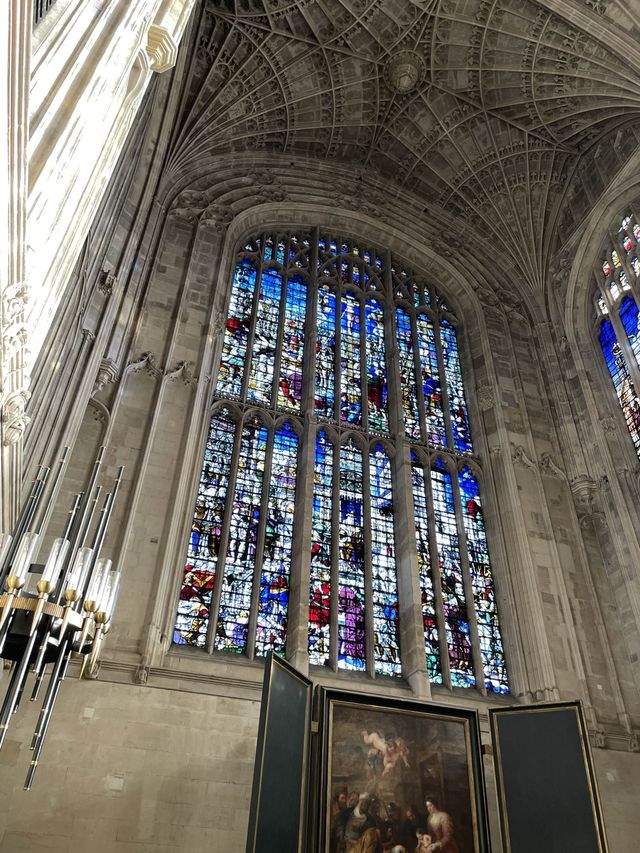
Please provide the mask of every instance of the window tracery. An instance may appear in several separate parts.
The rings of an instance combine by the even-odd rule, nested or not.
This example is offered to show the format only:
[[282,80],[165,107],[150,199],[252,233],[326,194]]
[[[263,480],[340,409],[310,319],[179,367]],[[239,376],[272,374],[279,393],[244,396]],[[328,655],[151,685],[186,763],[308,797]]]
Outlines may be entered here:
[[[304,551],[309,559],[308,652],[311,665],[389,676],[401,676],[396,533],[400,502],[394,494],[398,466],[406,465],[413,485],[413,517],[408,528],[416,530],[414,558],[421,592],[426,665],[431,683],[509,692],[458,348],[456,319],[430,282],[390,257],[390,253],[317,231],[313,234],[265,234],[247,240],[237,254],[212,415],[198,491],[174,635],[176,643],[252,656],[285,651],[290,584],[299,581]],[[301,456],[313,450],[313,476],[301,476]]]
[[640,296],[640,225],[634,212],[628,212],[610,233],[595,268],[596,284],[594,298],[599,343],[636,452],[640,457],[640,400],[636,389],[640,387],[640,341],[639,328],[640,314],[638,307]]

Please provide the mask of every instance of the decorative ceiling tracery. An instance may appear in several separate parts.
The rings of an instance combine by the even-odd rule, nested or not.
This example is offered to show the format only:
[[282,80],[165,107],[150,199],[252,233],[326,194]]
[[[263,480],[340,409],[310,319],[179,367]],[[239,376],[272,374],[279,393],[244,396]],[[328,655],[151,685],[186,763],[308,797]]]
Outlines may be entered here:
[[[534,288],[542,286],[554,226],[569,179],[600,138],[637,121],[640,116],[640,73],[612,49],[603,23],[601,40],[532,0],[240,0],[223,4],[205,0],[201,8],[180,133],[172,158],[173,168],[184,171],[210,157],[233,151],[264,151],[353,164],[366,173],[392,180],[399,190],[421,199],[426,209],[458,218],[471,237],[491,246],[504,269]],[[621,3],[597,9],[581,0],[573,0],[581,15],[603,22],[605,12],[621,16]],[[330,190],[333,195],[349,193],[344,187]]]

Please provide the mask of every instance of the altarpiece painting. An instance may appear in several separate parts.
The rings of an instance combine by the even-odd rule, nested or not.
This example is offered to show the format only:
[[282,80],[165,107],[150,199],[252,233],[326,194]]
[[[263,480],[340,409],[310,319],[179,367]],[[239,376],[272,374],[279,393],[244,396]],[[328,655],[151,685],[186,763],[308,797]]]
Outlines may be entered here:
[[323,792],[320,823],[322,853],[482,853],[487,850],[485,805],[476,712],[455,709],[343,694],[333,691],[325,695],[323,719]]

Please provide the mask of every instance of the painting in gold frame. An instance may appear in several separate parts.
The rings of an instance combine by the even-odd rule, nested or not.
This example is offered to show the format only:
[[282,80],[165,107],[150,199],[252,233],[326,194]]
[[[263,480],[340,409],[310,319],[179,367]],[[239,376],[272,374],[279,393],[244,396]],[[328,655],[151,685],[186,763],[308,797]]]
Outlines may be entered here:
[[473,711],[423,703],[407,702],[325,689],[321,695],[320,806],[316,821],[320,853],[484,853],[488,852],[486,810],[477,714]]

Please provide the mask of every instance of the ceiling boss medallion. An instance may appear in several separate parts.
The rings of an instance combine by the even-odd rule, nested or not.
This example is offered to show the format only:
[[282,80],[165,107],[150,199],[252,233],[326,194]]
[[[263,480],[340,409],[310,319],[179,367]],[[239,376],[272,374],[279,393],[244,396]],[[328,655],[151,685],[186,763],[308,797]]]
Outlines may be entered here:
[[385,81],[391,90],[399,94],[407,94],[414,90],[423,80],[425,73],[425,64],[422,58],[416,52],[409,50],[402,50],[389,58],[384,67],[383,74]]

